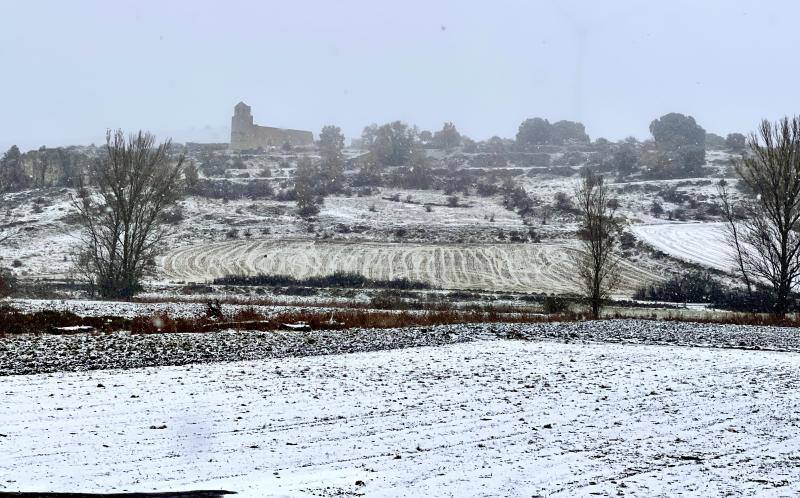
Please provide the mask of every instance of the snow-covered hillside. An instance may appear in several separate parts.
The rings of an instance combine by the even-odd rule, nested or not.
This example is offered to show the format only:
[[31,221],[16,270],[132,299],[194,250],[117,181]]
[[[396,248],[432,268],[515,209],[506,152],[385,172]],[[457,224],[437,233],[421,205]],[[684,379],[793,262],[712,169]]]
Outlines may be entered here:
[[[576,219],[569,202],[560,208],[556,199],[572,196],[578,183],[578,166],[560,166],[559,175],[549,169],[510,162],[507,167],[475,168],[469,166],[470,155],[429,151],[433,159],[446,164],[457,158],[465,174],[481,173],[492,179],[494,190],[480,196],[476,184],[448,193],[441,187],[425,190],[390,187],[351,189],[326,198],[318,215],[309,220],[298,216],[295,201],[288,201],[299,152],[272,151],[238,158],[229,151],[213,149],[208,152],[219,168],[202,172],[201,180],[238,191],[224,195],[206,185],[205,195],[188,195],[170,209],[163,248],[166,252],[155,275],[149,276],[151,283],[201,281],[227,274],[270,272],[299,276],[347,269],[372,277],[385,275],[423,280],[443,288],[522,292],[568,293],[576,291],[568,252],[574,243]],[[718,177],[668,180],[644,180],[636,176],[610,184],[620,212],[635,235],[656,248],[684,260],[725,270],[728,266],[712,213]],[[15,232],[3,245],[0,264],[26,280],[74,278],[73,255],[80,246],[80,223],[71,200],[77,192],[69,188],[53,188],[0,195],[0,233]],[[684,269],[673,261],[657,260],[629,247],[625,254],[625,282],[617,296],[628,297],[637,288]],[[523,214],[508,204],[503,189],[506,181],[525,190],[533,207]],[[707,168],[713,175],[724,175],[728,152],[709,152]],[[662,225],[667,218],[713,221],[709,223]],[[654,203],[661,205],[662,215],[650,212]],[[347,149],[347,158],[364,152]],[[354,165],[345,174],[352,177],[358,171]],[[268,185],[264,192],[246,186]],[[201,155],[192,159],[202,163]]]

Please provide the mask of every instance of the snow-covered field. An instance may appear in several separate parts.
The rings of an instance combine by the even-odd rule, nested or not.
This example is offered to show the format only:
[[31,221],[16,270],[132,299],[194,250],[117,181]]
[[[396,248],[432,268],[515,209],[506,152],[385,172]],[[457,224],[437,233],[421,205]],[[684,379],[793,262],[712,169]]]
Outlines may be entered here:
[[653,247],[665,253],[685,261],[695,263],[725,271],[730,271],[733,266],[733,252],[725,239],[725,229],[723,223],[669,223],[649,225],[634,225],[630,228],[637,236]]
[[[486,198],[474,195],[469,197],[459,196],[459,207],[447,207],[449,196],[440,191],[407,189],[403,190],[385,188],[379,194],[363,197],[352,197],[334,196],[326,198],[318,217],[324,222],[333,223],[361,224],[375,228],[425,226],[438,225],[452,228],[477,226],[525,230],[526,228],[517,214],[504,208],[499,198],[495,197]],[[433,204],[430,211],[425,209],[425,204]],[[386,200],[396,196],[400,201]]]
[[355,354],[116,371],[5,377],[0,390],[0,491],[28,490],[99,491],[189,489],[230,489],[244,496],[519,496],[632,495],[641,496],[794,495],[800,491],[800,394],[800,355],[789,353],[634,345],[569,344],[516,341],[482,341],[462,344]]
[[[279,241],[253,240],[249,241],[231,241],[187,247],[170,252],[161,259],[163,274],[175,281],[208,281],[216,277],[240,274],[283,274],[301,278],[313,275],[327,275],[339,271],[359,273],[373,279],[407,278],[450,289],[475,289],[532,292],[575,292],[574,268],[570,255],[572,246],[568,244],[435,244],[348,243],[293,240]],[[619,290],[620,294],[627,295],[645,282],[658,281],[660,277],[628,263],[623,263],[623,284]]]

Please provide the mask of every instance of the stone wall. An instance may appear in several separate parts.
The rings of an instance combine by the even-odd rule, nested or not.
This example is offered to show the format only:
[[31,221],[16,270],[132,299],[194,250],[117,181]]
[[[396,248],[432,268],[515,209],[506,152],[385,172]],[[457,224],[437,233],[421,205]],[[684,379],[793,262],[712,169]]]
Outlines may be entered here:
[[313,135],[310,131],[286,129],[254,125],[250,107],[240,101],[235,108],[231,124],[231,149],[238,150],[253,149],[280,146],[287,143],[293,146],[302,145],[308,145],[313,143]]

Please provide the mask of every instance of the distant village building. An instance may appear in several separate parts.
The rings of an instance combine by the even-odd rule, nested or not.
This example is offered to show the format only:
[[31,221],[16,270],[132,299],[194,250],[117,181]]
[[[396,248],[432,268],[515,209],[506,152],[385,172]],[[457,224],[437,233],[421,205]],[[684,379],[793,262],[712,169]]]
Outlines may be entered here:
[[281,146],[288,143],[293,146],[313,144],[313,133],[309,131],[276,128],[254,125],[251,107],[240,101],[235,107],[231,123],[231,136],[230,145],[232,150],[242,150],[262,148],[273,146]]

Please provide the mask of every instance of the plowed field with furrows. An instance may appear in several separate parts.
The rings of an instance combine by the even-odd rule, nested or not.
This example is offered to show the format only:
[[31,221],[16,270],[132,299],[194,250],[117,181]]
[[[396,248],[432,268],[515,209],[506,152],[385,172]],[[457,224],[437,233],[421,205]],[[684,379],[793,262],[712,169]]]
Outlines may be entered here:
[[[162,274],[170,280],[201,282],[228,275],[279,274],[302,278],[314,275],[327,275],[338,271],[358,273],[372,279],[406,278],[429,283],[440,288],[535,292],[567,292],[575,290],[574,269],[570,254],[574,250],[566,244],[435,244],[347,243],[289,240],[285,241],[228,241],[181,248],[170,252],[161,258]],[[628,294],[642,283],[660,280],[659,276],[623,262],[623,282],[618,294]]]

